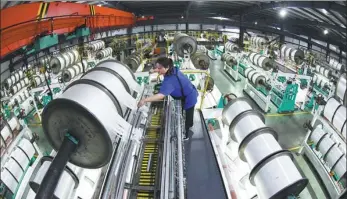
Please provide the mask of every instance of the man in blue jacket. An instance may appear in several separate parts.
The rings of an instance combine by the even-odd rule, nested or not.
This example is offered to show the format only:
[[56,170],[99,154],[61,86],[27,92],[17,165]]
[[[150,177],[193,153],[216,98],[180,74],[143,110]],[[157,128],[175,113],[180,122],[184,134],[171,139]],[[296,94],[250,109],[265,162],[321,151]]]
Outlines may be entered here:
[[174,67],[172,59],[165,57],[161,57],[157,59],[155,66],[155,71],[162,75],[164,75],[164,79],[161,86],[159,93],[149,97],[141,100],[138,104],[138,108],[139,107],[143,106],[146,102],[150,102],[163,100],[166,96],[171,95],[175,99],[182,100],[182,108],[186,111],[185,130],[185,140],[189,139],[188,135],[189,129],[193,126],[194,108],[197,101],[198,93],[194,85],[190,81],[178,68]]

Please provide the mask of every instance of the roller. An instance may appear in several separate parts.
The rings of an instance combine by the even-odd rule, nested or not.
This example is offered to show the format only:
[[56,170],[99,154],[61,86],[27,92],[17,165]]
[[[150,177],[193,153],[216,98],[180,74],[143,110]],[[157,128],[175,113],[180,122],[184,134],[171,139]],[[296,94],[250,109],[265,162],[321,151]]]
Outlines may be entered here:
[[183,57],[184,57],[184,53],[185,49],[190,55],[196,54],[195,53],[197,50],[197,41],[192,37],[182,33],[176,33],[173,42],[174,51],[177,53],[178,56]]
[[324,108],[323,113],[324,117],[343,135],[345,139],[347,138],[346,135],[346,113],[346,107],[340,104],[336,99],[332,98],[330,98],[327,102]]
[[248,57],[249,57],[250,60],[254,65],[259,67],[266,71],[271,70],[273,67],[274,69],[275,64],[271,59],[267,57],[260,54],[251,52]]
[[[69,85],[59,98],[52,101],[46,106],[42,114],[42,123],[43,129],[48,141],[56,151],[62,144],[62,139],[61,132],[67,130],[72,135],[80,141],[77,147],[77,152],[70,155],[70,162],[78,166],[86,168],[100,168],[109,162],[113,151],[112,142],[115,138],[114,128],[120,128],[115,126],[115,118],[122,117],[123,106],[116,97],[121,93],[114,93],[115,89],[121,86],[119,82],[121,82],[125,89],[130,94],[134,93],[134,86],[137,86],[134,75],[128,67],[114,60],[109,60],[98,63],[96,67],[88,71],[85,76]],[[111,78],[108,79],[99,79],[107,76],[96,76],[102,73]],[[111,87],[106,87],[106,80]],[[93,96],[93,98],[85,97],[87,96]],[[117,77],[119,81],[114,81]],[[80,125],[82,121],[84,125]]]
[[329,66],[332,66],[330,67],[336,70],[340,71],[342,67],[342,64],[340,63],[336,60],[332,58],[330,58],[329,61]]
[[247,162],[251,170],[249,177],[252,184],[256,186],[259,198],[272,198],[270,199],[285,198],[291,195],[297,195],[306,187],[308,180],[303,178],[292,161],[290,152],[281,148],[277,141],[278,137],[276,132],[272,129],[264,125],[264,116],[250,106],[246,98],[238,98],[229,102],[224,108],[222,112],[222,119],[223,123],[229,126],[230,138],[239,143],[239,148],[238,150],[240,159]]
[[324,159],[328,164],[330,168],[334,168],[335,166],[338,162],[343,156],[344,155],[343,152],[339,149],[337,145],[334,145],[328,152]]
[[282,59],[283,58],[288,59],[295,62],[297,64],[302,64],[304,60],[304,52],[300,49],[293,49],[284,45],[282,45],[280,49]]
[[264,38],[260,37],[251,37],[251,45],[257,47],[262,47],[266,44],[266,40]]
[[129,56],[124,60],[124,64],[125,64],[129,67],[130,67],[133,72],[135,72],[137,70],[141,63],[141,58],[140,54],[134,54]]
[[260,87],[261,86],[265,86],[266,80],[266,76],[262,74],[259,72],[255,72],[251,77],[250,81],[251,81],[256,88]]
[[1,171],[1,180],[9,189],[12,193],[16,193],[16,189],[18,185],[17,179],[14,176],[8,169],[4,168],[2,168]]
[[235,66],[237,65],[237,61],[235,57],[228,53],[224,53],[222,56],[222,61],[226,61],[224,62],[229,66]]
[[231,52],[239,52],[239,48],[237,44],[231,42],[227,42],[225,45],[225,50]]
[[71,61],[67,60],[70,58],[68,56],[64,54],[61,54],[57,56],[52,58],[50,61],[50,67],[53,73],[53,74],[57,74],[59,73],[61,69],[65,68],[69,63]]
[[24,172],[24,169],[26,168],[22,168],[20,164],[14,159],[13,158],[9,158],[7,162],[6,162],[4,166],[13,176],[16,180],[17,181],[19,182]]
[[4,87],[7,89],[8,89],[12,86],[14,85],[23,78],[24,78],[24,72],[22,70],[18,70],[14,72],[13,72],[10,77],[6,79],[3,83]]
[[14,132],[19,130],[20,129],[20,125],[18,120],[17,117],[12,117],[11,119],[7,121],[3,121],[1,128],[1,137],[5,140],[3,141],[8,142],[9,139],[10,141],[13,137]]
[[97,59],[102,59],[104,58],[112,55],[112,51],[113,51],[111,47],[107,47],[109,48],[106,48],[100,51],[96,54]]
[[331,76],[331,71],[328,69],[319,65],[316,65],[316,72],[319,73],[324,76],[328,78]]
[[347,91],[346,87],[347,83],[346,78],[346,74],[342,74],[339,78],[337,83],[336,92],[335,90],[335,95],[343,102],[344,106],[347,106],[347,94],[346,89]]
[[345,179],[346,177],[347,170],[346,166],[347,168],[346,156],[343,156],[342,158],[338,160],[338,161],[334,167],[332,169],[338,178],[337,180]]
[[42,84],[43,82],[44,84],[44,77],[40,76],[34,76],[33,79],[32,83],[31,81],[31,86],[35,88]]
[[50,58],[49,56],[43,56],[45,57],[41,57],[39,60],[39,62],[41,66],[45,66],[49,64]]
[[[81,63],[77,63],[77,64],[71,66],[65,70],[64,71],[62,76],[63,78],[63,82],[69,82],[69,81],[83,72],[83,68]],[[85,70],[86,72],[87,61],[85,60],[83,60],[83,65],[85,66]]]
[[210,58],[204,53],[198,53],[198,52],[193,55],[192,55],[191,59],[193,64],[195,68],[203,70],[207,70],[209,68],[210,62]]
[[318,145],[319,146],[320,143],[325,136],[329,134],[319,127],[316,127],[312,133],[310,137],[311,141],[313,141],[313,142],[317,148]]
[[[77,188],[79,183],[79,179],[73,171],[69,166],[66,166],[61,177],[57,186],[54,192],[54,197],[58,199],[62,199],[69,198],[73,190]],[[51,157],[44,157],[40,160],[42,165],[40,167],[33,181],[29,182],[29,185],[34,192],[37,192],[42,181],[47,172],[53,158]]]
[[103,49],[105,46],[105,42],[101,40],[97,40],[99,41],[94,41],[90,43],[88,49],[93,51],[97,51]]
[[14,95],[15,94],[23,88],[21,82],[19,82],[17,83],[10,88],[10,93]]

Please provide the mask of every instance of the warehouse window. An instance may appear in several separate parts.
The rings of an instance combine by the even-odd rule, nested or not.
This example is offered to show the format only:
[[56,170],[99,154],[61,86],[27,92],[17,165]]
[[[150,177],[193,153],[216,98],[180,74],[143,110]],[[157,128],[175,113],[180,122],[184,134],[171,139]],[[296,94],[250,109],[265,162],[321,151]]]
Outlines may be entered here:
[[312,41],[323,46],[327,47],[327,43],[319,40],[311,39],[311,41]]

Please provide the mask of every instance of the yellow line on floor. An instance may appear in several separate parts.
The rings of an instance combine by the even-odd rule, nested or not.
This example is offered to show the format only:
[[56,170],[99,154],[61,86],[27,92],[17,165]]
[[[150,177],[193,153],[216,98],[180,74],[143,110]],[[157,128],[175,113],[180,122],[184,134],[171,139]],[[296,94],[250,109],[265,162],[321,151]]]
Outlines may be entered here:
[[271,114],[267,114],[264,116],[268,117],[272,117],[287,116],[293,115],[308,114],[312,112],[295,112],[293,113],[281,113],[283,114],[279,113]]

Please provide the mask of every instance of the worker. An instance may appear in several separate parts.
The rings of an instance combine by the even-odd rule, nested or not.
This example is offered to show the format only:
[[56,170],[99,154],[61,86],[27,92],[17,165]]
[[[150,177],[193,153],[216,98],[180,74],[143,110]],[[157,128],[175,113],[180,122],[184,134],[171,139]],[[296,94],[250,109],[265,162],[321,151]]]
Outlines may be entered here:
[[147,102],[151,102],[163,100],[166,96],[171,95],[175,99],[182,100],[182,107],[185,111],[186,116],[185,121],[185,135],[184,139],[188,141],[189,137],[188,134],[190,129],[193,125],[194,109],[197,102],[198,93],[194,85],[190,81],[178,68],[173,66],[173,62],[172,59],[165,57],[161,57],[157,59],[154,67],[154,71],[160,73],[158,74],[164,75],[164,79],[160,88],[159,93],[141,100],[138,104],[138,108],[142,106]]

